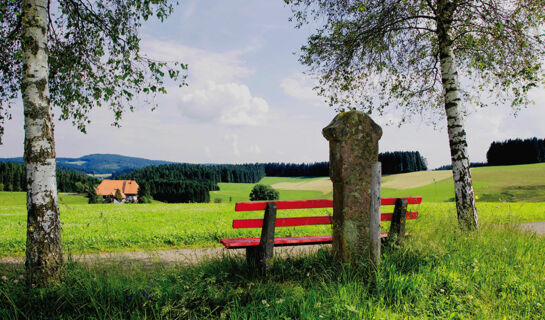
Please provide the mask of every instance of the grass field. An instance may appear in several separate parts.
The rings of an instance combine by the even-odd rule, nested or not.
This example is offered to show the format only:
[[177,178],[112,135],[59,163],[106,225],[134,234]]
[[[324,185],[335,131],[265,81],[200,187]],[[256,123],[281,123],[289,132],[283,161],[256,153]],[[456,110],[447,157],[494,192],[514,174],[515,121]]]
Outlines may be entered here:
[[[545,163],[511,166],[483,167],[471,169],[475,193],[479,201],[483,202],[545,202]],[[426,202],[445,202],[454,201],[454,188],[451,171],[426,171],[420,172],[383,176],[382,181],[382,193],[383,197],[404,196],[423,196]],[[332,198],[332,186],[329,178],[274,178],[266,177],[264,181],[283,192],[288,192],[300,199],[307,199],[305,194],[298,194],[297,191],[312,191],[319,192],[314,198]],[[223,188],[231,188],[228,186],[221,186],[223,192]],[[251,184],[247,190],[251,190]],[[281,200],[289,200],[282,198],[281,192]]]
[[[522,232],[508,225],[484,224],[479,232],[463,233],[458,228],[450,204],[439,204],[428,207],[417,223],[410,226],[409,230],[419,229],[400,246],[383,246],[381,266],[377,269],[375,278],[364,260],[351,266],[336,262],[329,251],[322,249],[315,254],[275,260],[268,278],[258,277],[242,258],[218,257],[196,266],[154,265],[143,268],[140,264],[121,263],[89,266],[68,262],[60,285],[42,289],[32,288],[12,282],[24,272],[23,267],[0,266],[0,274],[8,278],[0,283],[0,319],[36,319],[47,318],[88,319],[544,319],[545,312],[545,238]],[[527,211],[524,204],[514,208],[506,205],[498,209],[493,206],[479,207],[486,221],[506,220],[523,218],[515,212]]]
[[[247,183],[219,183],[220,190],[210,192],[210,198],[213,203],[217,199],[221,199],[222,202],[234,202],[249,201],[249,195],[252,189],[255,184]],[[330,194],[324,194],[321,190],[303,189],[297,189],[295,188],[291,189],[277,188],[281,200],[293,200],[310,199],[327,198]],[[274,185],[280,183],[298,183],[301,181],[312,181],[324,178],[301,178],[279,177],[264,177],[259,183],[267,185]]]
[[[262,212],[235,213],[232,204],[223,203],[219,204],[137,204],[115,205],[110,204],[88,205],[61,205],[62,239],[65,251],[72,253],[128,250],[218,246],[220,238],[260,236],[260,229],[232,229],[231,222],[234,218],[253,218],[262,216]],[[545,206],[541,203],[478,203],[480,221],[484,224],[495,224],[516,222],[545,221]],[[0,256],[22,255],[25,249],[26,225],[26,206],[16,206],[1,206],[0,211]],[[409,222],[408,229],[414,231],[424,230],[430,227],[430,217],[440,216],[447,220],[455,221],[456,217],[454,203],[424,203],[417,208],[421,214],[418,220]],[[307,226],[294,228],[279,228],[276,234],[289,236],[313,234],[331,234],[330,226]],[[332,209],[313,209],[309,210],[280,211],[278,216],[317,215],[332,214]]]
[[[370,267],[363,260],[352,266],[336,262],[328,249],[320,249],[317,254],[275,259],[269,277],[258,277],[242,258],[220,257],[192,266],[154,264],[143,267],[139,263],[100,264],[88,266],[67,261],[61,283],[49,288],[33,288],[14,281],[24,274],[24,267],[0,263],[0,276],[6,276],[6,280],[0,280],[0,319],[39,319],[43,318],[88,319],[472,319],[545,319],[545,239],[515,228],[518,222],[545,221],[544,187],[545,165],[522,166],[473,169],[480,225],[480,231],[464,233],[458,227],[454,202],[449,202],[454,188],[448,177],[442,180],[432,174],[432,183],[413,188],[403,188],[414,175],[384,177],[383,196],[422,195],[425,201],[417,207],[419,218],[408,222],[407,229],[412,235],[399,246],[384,246],[375,281]],[[110,204],[88,205],[85,196],[69,194],[60,194],[63,248],[68,257],[70,253],[217,246],[220,238],[258,236],[261,230],[242,229],[232,230],[232,218],[261,217],[263,212],[235,213],[232,202],[246,200],[253,184],[223,184],[215,196],[223,199],[223,203],[195,204]],[[0,257],[23,255],[25,250],[26,212],[24,193],[0,192]],[[287,187],[280,191],[282,200],[327,197],[324,178],[265,178],[263,183]],[[330,225],[277,229],[277,235],[331,234]],[[314,209],[288,212],[279,211],[279,216],[331,214],[331,210]],[[315,190],[304,190],[314,185]]]

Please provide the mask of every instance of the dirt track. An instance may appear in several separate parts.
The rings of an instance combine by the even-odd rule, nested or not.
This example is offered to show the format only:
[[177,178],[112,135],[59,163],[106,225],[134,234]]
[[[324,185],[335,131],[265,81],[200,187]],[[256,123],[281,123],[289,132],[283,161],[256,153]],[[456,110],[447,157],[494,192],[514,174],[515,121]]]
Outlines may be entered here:
[[[121,264],[129,262],[140,262],[146,265],[151,265],[157,263],[185,265],[190,265],[198,263],[204,260],[225,256],[242,256],[246,253],[244,249],[228,250],[222,247],[212,248],[178,249],[170,250],[144,251],[111,252],[74,255],[65,258],[78,262],[82,262],[88,264],[104,263]],[[278,247],[274,249],[276,255],[287,256],[313,252],[317,251],[320,247],[328,247],[331,245],[312,245],[310,246],[284,247]],[[520,223],[520,228],[526,231],[532,232],[539,236],[545,236],[545,221],[541,222]],[[6,265],[16,267],[24,264],[24,257],[5,257],[0,259],[0,265]]]
[[[149,251],[137,251],[117,252],[97,253],[74,255],[65,258],[78,262],[82,262],[87,264],[104,263],[121,264],[129,262],[140,262],[146,265],[151,265],[157,263],[185,265],[190,265],[198,263],[204,260],[216,258],[224,256],[245,256],[245,249],[229,250],[222,248],[204,248],[163,250]],[[326,247],[329,245],[314,245],[312,246],[282,247],[275,248],[275,254],[286,257],[287,256],[313,252],[317,251],[320,247]],[[24,264],[24,257],[6,257],[0,259],[0,265],[7,265],[16,266]]]

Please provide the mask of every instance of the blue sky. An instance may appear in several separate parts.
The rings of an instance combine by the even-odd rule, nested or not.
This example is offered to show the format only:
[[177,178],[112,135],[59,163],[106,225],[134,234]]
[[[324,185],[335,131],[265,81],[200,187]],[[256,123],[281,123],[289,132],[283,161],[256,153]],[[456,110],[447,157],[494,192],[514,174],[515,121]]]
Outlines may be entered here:
[[[148,55],[160,59],[177,60],[189,64],[189,87],[178,88],[172,83],[166,96],[158,97],[159,108],[152,112],[142,103],[135,112],[126,115],[120,128],[111,127],[112,114],[106,110],[94,110],[87,135],[80,133],[67,122],[56,122],[55,134],[58,157],[77,157],[92,153],[111,153],[173,161],[199,163],[296,162],[324,161],[328,159],[328,145],[320,130],[327,125],[335,115],[334,110],[326,105],[312,91],[313,81],[302,73],[306,70],[298,62],[296,52],[311,31],[309,26],[300,30],[288,21],[291,12],[282,1],[263,0],[241,1],[200,0],[184,2],[165,23],[149,22],[142,31],[142,49]],[[523,110],[515,118],[508,106],[471,111],[466,121],[471,161],[485,161],[486,150],[492,141],[516,137],[545,137],[545,127],[541,124],[545,116],[545,89],[537,89],[531,95],[537,101],[535,105]],[[419,150],[432,168],[451,162],[444,120],[440,120],[435,129],[417,116],[412,123],[400,127],[384,125],[399,116],[393,112],[382,117],[374,116],[374,120],[383,126],[383,137],[380,142],[380,151]],[[22,156],[23,150],[23,122],[21,102],[13,110],[13,119],[7,123],[4,145],[0,146],[0,157]]]

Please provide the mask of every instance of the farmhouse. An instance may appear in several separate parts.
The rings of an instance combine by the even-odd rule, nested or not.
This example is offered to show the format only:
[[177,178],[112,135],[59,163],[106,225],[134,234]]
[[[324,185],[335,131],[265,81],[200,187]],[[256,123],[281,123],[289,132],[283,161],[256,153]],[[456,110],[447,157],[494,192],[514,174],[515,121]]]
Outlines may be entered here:
[[139,188],[138,184],[133,180],[103,180],[97,187],[96,191],[97,195],[103,196],[106,203],[107,202],[113,202],[115,198],[116,190],[119,190],[121,197],[123,201],[132,202],[136,202]]

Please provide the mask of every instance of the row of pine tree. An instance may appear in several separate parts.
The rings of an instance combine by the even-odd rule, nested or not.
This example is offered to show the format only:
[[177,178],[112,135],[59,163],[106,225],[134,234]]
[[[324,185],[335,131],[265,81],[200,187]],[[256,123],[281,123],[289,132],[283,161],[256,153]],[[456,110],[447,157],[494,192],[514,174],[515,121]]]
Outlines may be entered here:
[[497,165],[505,165],[524,164],[545,162],[545,140],[536,137],[528,139],[511,139],[501,142],[493,142],[489,148],[487,155],[487,159],[488,165],[494,166]]
[[[27,191],[26,178],[26,171],[23,164],[11,162],[0,162],[0,191]],[[98,179],[79,172],[67,170],[57,169],[57,187],[59,192],[84,192],[87,185],[96,185],[101,181]]]

